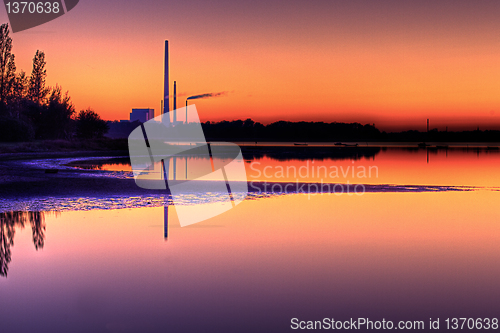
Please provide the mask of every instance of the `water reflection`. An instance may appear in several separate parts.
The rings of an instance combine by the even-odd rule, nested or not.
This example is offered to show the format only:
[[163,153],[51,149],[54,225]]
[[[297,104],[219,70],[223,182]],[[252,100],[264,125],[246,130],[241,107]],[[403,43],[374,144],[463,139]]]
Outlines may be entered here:
[[[279,161],[284,161],[297,160],[301,161],[310,160],[329,160],[333,161],[338,160],[349,160],[372,159],[384,149],[379,147],[326,147],[322,146],[318,147],[277,147],[259,146],[253,147],[243,146],[241,148],[243,156],[245,160],[259,160],[267,158]],[[69,166],[77,167],[83,169],[113,171],[131,171],[130,160],[128,157],[121,157],[102,160],[82,160],[69,163]],[[182,172],[182,177],[186,176],[188,167],[195,167],[206,158],[199,156],[195,158],[187,156],[180,155],[172,159],[172,165],[170,169],[172,176]],[[235,156],[227,156],[227,158],[214,158],[221,161],[230,160]],[[171,178],[176,179],[181,177]]]
[[[446,158],[450,152],[451,157],[466,157],[474,155],[477,157],[490,158],[500,155],[500,149],[496,147],[451,147],[447,145],[439,145],[422,148],[416,147],[339,147],[332,146],[328,147],[321,146],[317,147],[305,147],[243,146],[241,147],[244,159],[247,161],[256,161],[264,159],[289,163],[295,161],[315,160],[316,161],[338,161],[347,160],[358,161],[363,159],[370,160],[375,160],[375,157],[382,155],[408,157],[414,155],[419,155],[425,158],[428,162],[432,162],[432,156],[444,155]],[[113,171],[131,171],[130,160],[128,157],[117,157],[119,158],[79,160],[70,163],[67,165],[83,169]],[[182,172],[184,177],[187,172],[188,164],[195,165],[204,159],[200,157],[194,158],[188,158],[183,155],[172,161],[175,166],[170,167],[171,174]]]
[[[500,187],[500,177],[498,177],[497,167],[500,160],[500,150],[493,147],[455,147],[443,145],[423,148],[415,147],[296,147],[243,146],[242,149],[249,181],[285,182],[304,182],[347,183],[368,184],[458,186]],[[169,166],[169,176],[179,180],[186,179],[189,170],[196,169],[203,160],[180,157]],[[106,160],[87,161],[95,168],[107,171],[120,171],[132,173],[128,159],[115,159],[108,163]],[[327,177],[315,175],[282,177],[281,170],[295,169],[298,173],[301,169],[312,170],[314,164],[314,170],[326,167],[329,171],[333,168],[339,170],[338,177]],[[377,168],[379,172],[374,177],[352,177],[352,169],[358,170],[362,168]]]
[[6,212],[4,213],[0,213],[0,276],[7,276],[8,272],[8,266],[11,261],[11,249],[14,245],[14,239],[17,228],[23,229],[28,222],[32,230],[32,239],[36,250],[43,249],[45,240],[45,231],[46,227],[45,220],[45,216],[44,212]]
[[166,205],[164,207],[164,239],[167,240],[168,238],[168,224],[169,218],[168,207],[170,206]]
[[67,164],[71,166],[76,166],[81,169],[92,170],[96,170],[119,171],[130,171],[131,169],[130,164],[130,160],[127,158],[116,158],[112,159],[108,159],[102,162],[90,161],[80,161]]
[[[3,279],[0,321],[4,332],[63,332],[74,331],[107,332],[114,326],[130,332],[164,331],[183,332],[282,332],[292,318],[349,318],[365,317],[374,320],[426,320],[431,317],[466,316],[494,316],[499,306],[498,264],[499,213],[495,206],[500,194],[493,191],[408,193],[371,194],[360,197],[338,197],[318,196],[309,200],[305,195],[290,195],[261,200],[248,200],[237,208],[194,227],[178,228],[174,209],[168,208],[169,242],[162,241],[165,207],[131,209],[64,212],[56,219],[46,214],[48,239],[43,256],[34,256],[31,240],[27,252],[20,249],[25,236],[31,237],[30,230],[17,231],[16,245],[8,279]],[[228,311],[235,318],[226,326]]]
[[291,147],[273,147],[257,146],[255,147],[242,147],[242,152],[245,160],[258,160],[268,158],[280,161],[288,161],[292,159],[301,161],[314,159],[319,161],[326,160],[349,160],[372,159],[381,152],[381,147],[337,147],[333,146],[329,147],[294,147],[292,150]]

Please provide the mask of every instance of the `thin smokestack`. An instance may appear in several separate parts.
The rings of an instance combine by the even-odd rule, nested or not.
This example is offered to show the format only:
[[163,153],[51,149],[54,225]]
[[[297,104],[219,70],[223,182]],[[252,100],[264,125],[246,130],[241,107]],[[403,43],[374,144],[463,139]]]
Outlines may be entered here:
[[174,120],[173,118],[174,124],[177,120],[177,113],[176,111],[177,107],[176,88],[176,81],[174,81],[174,89],[173,104],[174,116]]
[[164,101],[163,106],[164,108],[163,113],[167,113],[170,111],[169,104],[169,57],[168,44],[168,40],[165,40],[165,55],[164,76]]

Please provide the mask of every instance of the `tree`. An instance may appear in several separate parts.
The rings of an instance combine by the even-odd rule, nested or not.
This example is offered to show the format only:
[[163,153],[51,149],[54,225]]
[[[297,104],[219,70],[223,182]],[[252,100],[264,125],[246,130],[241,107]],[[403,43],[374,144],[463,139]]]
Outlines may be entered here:
[[20,117],[21,113],[25,106],[28,95],[28,78],[25,73],[26,72],[22,71],[18,74],[17,74],[13,80],[12,88],[12,92],[7,100],[7,104],[12,116],[18,118]]
[[29,84],[29,96],[31,100],[35,103],[41,105],[47,94],[49,92],[45,87],[46,72],[45,65],[46,65],[44,52],[37,50],[35,55],[33,59],[33,66]]
[[75,135],[76,124],[78,128],[78,136],[84,138],[93,138],[102,137],[108,130],[108,125],[92,110],[81,111],[75,120],[75,110],[67,91],[64,95],[59,85],[53,88],[46,87],[46,67],[45,55],[43,51],[37,50],[33,58],[32,72],[29,76],[23,71],[16,73],[15,57],[12,53],[12,39],[9,35],[9,24],[1,24],[0,29],[0,141],[29,141],[33,139],[69,139]]
[[11,53],[9,64],[8,62],[7,68],[4,79],[3,102],[10,116],[13,116],[15,112],[13,112],[11,106],[15,93],[15,88],[17,75],[16,74],[15,56]]
[[78,137],[88,139],[95,138],[99,138],[103,136],[107,132],[109,128],[106,121],[102,120],[99,115],[90,109],[86,110],[81,110],[78,115],[76,119],[76,133]]
[[61,87],[57,85],[51,91],[47,100],[47,105],[38,106],[41,110],[40,116],[38,123],[37,136],[46,139],[65,139],[70,137],[72,117],[75,115],[75,109],[67,91],[63,96]]
[[5,104],[7,96],[10,92],[12,85],[13,80],[15,76],[15,72],[16,68],[14,55],[11,53],[12,49],[12,39],[9,35],[9,29],[8,24],[2,24],[0,27],[0,103],[1,113],[5,113],[6,108]]

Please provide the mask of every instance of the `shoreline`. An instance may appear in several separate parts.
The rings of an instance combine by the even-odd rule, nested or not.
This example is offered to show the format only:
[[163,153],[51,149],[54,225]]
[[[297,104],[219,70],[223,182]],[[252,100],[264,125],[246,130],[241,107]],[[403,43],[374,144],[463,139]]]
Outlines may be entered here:
[[[77,168],[68,163],[71,159],[87,161],[128,157],[128,151],[119,150],[109,151],[84,151],[31,152],[0,154],[0,211],[9,210],[13,202],[15,207],[25,207],[37,206],[39,202],[56,200],[59,204],[51,204],[47,207],[65,206],[65,202],[69,203],[81,198],[88,199],[94,207],[113,200],[126,201],[131,198],[135,198],[134,207],[148,207],[150,201],[165,197],[169,194],[166,190],[151,190],[138,187],[130,173]],[[472,191],[484,189],[497,190],[492,188],[461,186],[394,184],[363,184],[335,183],[303,182],[264,181],[248,180],[249,199],[289,194],[326,195],[353,195],[360,192],[362,187],[362,193],[379,193]],[[243,154],[247,156],[271,155],[276,158],[310,158],[356,159],[369,156],[378,152],[372,148],[356,147],[341,148],[309,147],[280,147],[258,146],[256,147],[242,147]],[[211,192],[211,182],[201,182],[197,193]],[[58,170],[53,172],[47,172],[47,170]],[[218,194],[214,193],[215,201]],[[342,194],[339,187],[342,187]]]
[[[39,165],[26,164],[27,156],[25,158],[0,162],[0,212],[19,210],[51,211],[93,209],[112,209],[162,206],[169,203],[167,190],[158,190],[144,189],[137,186],[133,178],[118,178],[112,171],[92,170],[69,167],[60,168],[57,173],[47,173]],[[334,197],[340,195],[359,195],[362,185],[362,193],[443,192],[472,191],[482,189],[477,187],[421,185],[367,184],[344,184],[309,182],[282,182],[248,181],[248,193],[247,200],[291,194],[306,194],[310,196],[323,195],[330,195]],[[202,203],[192,199],[192,194],[211,192],[209,199],[215,201],[222,200],[226,194],[212,192],[212,181],[200,182],[196,193],[186,193],[186,198],[185,204]],[[87,158],[92,159],[100,156],[86,152]],[[111,158],[108,151],[101,154]],[[74,157],[83,157],[79,154],[73,153]],[[68,154],[64,154],[63,158],[68,158]],[[329,190],[324,191],[327,185]],[[343,189],[341,193],[339,186]]]

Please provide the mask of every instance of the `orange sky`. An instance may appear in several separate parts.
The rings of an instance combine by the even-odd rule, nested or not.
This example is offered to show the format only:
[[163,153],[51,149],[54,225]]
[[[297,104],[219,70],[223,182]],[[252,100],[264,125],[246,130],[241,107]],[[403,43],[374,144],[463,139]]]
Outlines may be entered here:
[[[265,123],[279,120],[336,121],[371,123],[382,129],[425,129],[427,117],[431,119],[431,127],[455,129],[470,128],[500,128],[500,44],[498,40],[500,5],[497,1],[451,1],[407,3],[392,1],[262,1],[249,3],[188,1],[182,2],[114,0],[101,1],[86,0],[62,17],[44,25],[12,35],[18,68],[30,72],[32,58],[37,48],[46,52],[48,85],[60,84],[70,94],[78,110],[91,107],[107,120],[127,119],[132,107],[150,107],[159,112],[163,89],[163,42],[168,38],[170,45],[170,79],[178,81],[179,106],[184,105],[186,96],[205,93],[227,91],[227,96],[195,101],[202,121],[213,121],[251,118]],[[6,11],[1,9],[2,22],[8,22]]]

